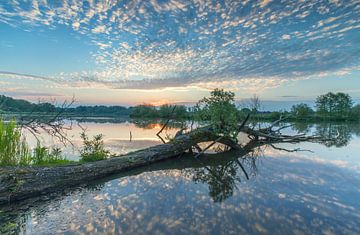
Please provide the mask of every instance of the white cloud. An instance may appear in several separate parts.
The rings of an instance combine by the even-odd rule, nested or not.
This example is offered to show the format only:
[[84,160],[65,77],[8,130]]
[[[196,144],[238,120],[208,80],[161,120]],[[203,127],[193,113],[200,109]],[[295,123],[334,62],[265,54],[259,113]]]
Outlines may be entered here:
[[80,23],[81,22],[76,21],[72,23],[72,25],[73,29],[77,31],[78,29],[79,31]]
[[284,36],[283,34],[281,38],[284,40],[290,40],[291,38],[291,36],[287,34],[284,34]]
[[97,34],[101,33],[105,33],[106,31],[106,26],[104,25],[100,25],[96,26],[96,27],[92,29],[92,32]]
[[[52,76],[77,86],[83,86],[87,83],[98,84],[119,88],[124,87],[148,86],[159,87],[189,85],[197,84],[205,87],[206,84],[231,85],[237,81],[238,88],[244,84],[251,89],[265,89],[278,86],[292,78],[305,77],[310,75],[329,72],[335,68],[340,71],[351,63],[360,63],[356,58],[356,45],[354,37],[345,37],[360,26],[355,14],[360,12],[360,8],[351,2],[334,0],[330,4],[328,0],[295,1],[286,3],[286,7],[278,8],[268,0],[258,2],[225,0],[224,2],[204,1],[185,1],[179,0],[159,1],[155,0],[122,2],[114,1],[64,1],[53,4],[48,1],[31,1],[18,4],[14,1],[8,4],[0,2],[0,21],[32,32],[38,27],[45,32],[49,27],[53,29],[60,25],[64,25],[86,36],[99,49],[91,54],[98,66],[92,70]],[[323,13],[322,20],[312,17],[315,12]],[[339,6],[339,10],[328,11],[333,8]],[[223,82],[228,78],[230,83]]]
[[263,0],[260,2],[260,6],[263,7],[264,7],[272,1],[270,0]]

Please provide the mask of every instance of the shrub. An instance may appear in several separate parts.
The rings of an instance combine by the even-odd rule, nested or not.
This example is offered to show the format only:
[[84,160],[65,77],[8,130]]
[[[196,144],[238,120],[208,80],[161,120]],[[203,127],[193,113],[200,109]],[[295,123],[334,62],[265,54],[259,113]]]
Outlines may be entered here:
[[308,105],[304,103],[300,103],[300,104],[293,105],[291,109],[291,113],[296,117],[302,118],[309,117],[314,112],[309,105]]
[[227,136],[235,139],[238,133],[237,130],[237,117],[238,111],[234,103],[234,98],[235,94],[229,91],[225,91],[221,89],[216,89],[211,92],[210,97],[206,97],[199,101],[197,104],[195,112],[195,118],[199,121],[209,121],[215,132],[221,135]]
[[66,159],[62,156],[62,152],[60,148],[56,147],[54,147],[50,149],[46,147],[41,146],[39,141],[36,147],[33,152],[32,160],[32,164],[35,165],[60,165],[70,163],[71,161]]
[[109,155],[111,153],[107,150],[105,148],[102,134],[95,135],[91,141],[84,131],[83,133],[82,131],[81,136],[81,137],[83,141],[83,147],[80,152],[81,154],[81,160],[87,162],[97,161],[106,159]]

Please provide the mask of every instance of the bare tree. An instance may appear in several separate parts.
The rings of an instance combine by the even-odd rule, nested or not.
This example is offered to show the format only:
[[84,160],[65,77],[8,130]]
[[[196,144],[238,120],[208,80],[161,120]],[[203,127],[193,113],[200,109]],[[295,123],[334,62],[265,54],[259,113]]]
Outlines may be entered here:
[[[38,140],[41,133],[45,133],[49,135],[58,139],[61,143],[65,145],[68,143],[73,144],[70,140],[67,135],[67,131],[72,129],[72,122],[66,122],[66,110],[72,106],[75,101],[74,97],[69,101],[65,101],[60,105],[59,105],[57,109],[52,112],[48,112],[40,116],[33,111],[26,115],[22,115],[18,118],[20,127],[28,131]],[[55,104],[55,101],[52,102]]]
[[261,109],[261,101],[259,97],[255,93],[252,98],[250,98],[248,105],[252,112],[256,113],[257,112]]

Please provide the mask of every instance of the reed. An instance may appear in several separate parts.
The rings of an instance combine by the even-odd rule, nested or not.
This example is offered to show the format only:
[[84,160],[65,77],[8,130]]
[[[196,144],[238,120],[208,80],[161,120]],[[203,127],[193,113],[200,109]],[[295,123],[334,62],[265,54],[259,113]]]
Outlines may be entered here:
[[20,165],[24,166],[35,165],[57,165],[66,164],[72,162],[62,157],[60,148],[49,148],[41,146],[39,141],[37,145],[32,152],[22,134],[19,126],[17,125],[15,120],[11,120],[10,122],[6,122],[0,119],[0,166],[16,166]]

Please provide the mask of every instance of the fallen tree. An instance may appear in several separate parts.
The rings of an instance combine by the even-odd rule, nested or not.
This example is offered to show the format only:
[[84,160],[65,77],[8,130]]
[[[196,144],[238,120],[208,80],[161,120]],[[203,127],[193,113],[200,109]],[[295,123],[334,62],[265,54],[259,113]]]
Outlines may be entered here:
[[[315,136],[306,136],[303,134],[291,136],[282,134],[281,131],[288,126],[277,127],[283,119],[278,120],[267,127],[259,128],[251,128],[247,123],[249,116],[244,119],[241,124],[238,124],[237,110],[234,101],[234,93],[225,91],[220,89],[215,89],[209,98],[204,98],[197,104],[194,118],[199,121],[210,120],[207,126],[201,127],[194,130],[187,130],[185,126],[178,131],[172,140],[166,143],[160,136],[161,133],[169,123],[169,119],[157,134],[164,144],[155,146],[142,150],[130,153],[126,155],[115,157],[104,160],[80,164],[80,163],[71,165],[50,167],[19,167],[6,167],[0,168],[0,204],[9,203],[34,196],[48,193],[52,191],[57,191],[77,185],[99,179],[115,173],[167,159],[183,155],[187,152],[197,160],[207,150],[218,143],[226,146],[225,150],[236,150],[245,153],[258,145],[269,144],[275,148],[274,143],[295,143],[303,141],[324,141],[320,138]],[[37,130],[40,128],[47,130],[51,130],[50,134],[60,137],[61,141],[67,140],[65,135],[62,134],[64,122],[59,118],[60,114],[45,125],[39,125],[39,122],[32,120],[26,125],[32,130]],[[238,143],[238,136],[240,132],[247,134],[250,140],[246,143]],[[202,150],[199,144],[205,142],[211,143]],[[299,151],[297,149],[287,151]]]
[[247,118],[238,126],[237,131],[242,132],[248,135],[251,141],[246,144],[240,144],[234,139],[214,131],[211,126],[207,126],[183,133],[183,129],[170,141],[166,143],[120,156],[104,160],[88,163],[51,167],[4,167],[0,168],[0,204],[9,203],[38,195],[45,194],[52,191],[56,191],[84,183],[126,170],[145,165],[155,162],[183,155],[185,153],[193,153],[193,150],[197,149],[198,153],[191,156],[199,157],[207,148],[201,150],[198,144],[203,142],[219,143],[227,146],[231,149],[242,151],[246,151],[253,146],[261,144],[269,144],[287,142],[314,141],[323,141],[320,137],[300,135],[291,136],[281,134],[282,127],[274,129],[277,123],[275,123],[266,128],[257,129],[251,128],[246,125]]

